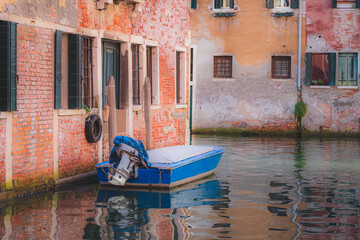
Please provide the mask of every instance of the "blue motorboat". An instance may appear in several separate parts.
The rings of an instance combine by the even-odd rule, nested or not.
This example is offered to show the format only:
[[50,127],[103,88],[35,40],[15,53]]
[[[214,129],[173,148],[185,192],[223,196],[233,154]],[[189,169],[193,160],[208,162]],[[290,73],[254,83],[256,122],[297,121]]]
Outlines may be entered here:
[[169,189],[175,187],[209,176],[213,173],[219,162],[225,149],[221,147],[209,146],[179,145],[155,149],[146,151],[141,141],[124,136],[119,136],[114,139],[114,146],[112,150],[108,161],[96,165],[98,175],[101,184],[110,184],[119,186],[149,188],[162,188]]

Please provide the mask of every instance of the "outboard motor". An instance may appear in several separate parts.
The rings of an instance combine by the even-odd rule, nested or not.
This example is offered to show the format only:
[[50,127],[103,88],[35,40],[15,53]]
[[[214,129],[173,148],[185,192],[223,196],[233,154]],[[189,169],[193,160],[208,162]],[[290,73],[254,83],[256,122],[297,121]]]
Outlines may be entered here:
[[139,157],[139,153],[135,148],[123,143],[121,143],[117,149],[115,151],[117,155],[120,159],[120,161],[116,169],[113,166],[109,168],[108,179],[110,184],[116,185],[123,186],[132,173],[135,168],[135,176],[137,179],[139,166],[143,163],[142,162]]

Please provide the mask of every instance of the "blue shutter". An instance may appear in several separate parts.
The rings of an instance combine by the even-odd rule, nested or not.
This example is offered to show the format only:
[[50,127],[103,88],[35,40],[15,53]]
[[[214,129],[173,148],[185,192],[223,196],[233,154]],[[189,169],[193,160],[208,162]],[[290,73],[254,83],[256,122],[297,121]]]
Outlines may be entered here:
[[337,0],[332,0],[332,8],[337,8]]
[[55,33],[55,67],[54,86],[54,108],[56,109],[60,109],[61,107],[61,79],[62,81],[61,63],[62,39],[62,31],[57,30]]
[[336,65],[336,53],[330,53],[329,55],[330,57],[329,62],[330,60],[329,65],[329,75],[330,81],[329,85],[332,86],[336,85],[335,84]]
[[292,7],[290,8],[299,8],[299,0],[291,0],[290,6]]
[[196,9],[197,7],[197,0],[191,0],[191,9]]
[[274,0],[265,0],[266,9],[267,8],[274,8]]
[[0,111],[16,111],[17,104],[16,97],[17,92],[16,91],[17,69],[16,70],[17,60],[17,24],[13,22],[0,21]]
[[354,58],[354,63],[355,67],[354,65],[355,69],[355,77],[357,85],[358,85],[358,56],[357,54]]
[[356,0],[356,8],[360,8],[360,0]]
[[310,86],[311,84],[311,74],[312,58],[312,53],[306,53],[306,69],[305,84],[306,86]]
[[223,0],[214,0],[214,8],[216,9],[218,9],[222,8],[223,2]]
[[68,97],[68,105],[69,109],[78,109],[82,108],[82,39],[81,35],[75,34],[69,34],[68,39]]

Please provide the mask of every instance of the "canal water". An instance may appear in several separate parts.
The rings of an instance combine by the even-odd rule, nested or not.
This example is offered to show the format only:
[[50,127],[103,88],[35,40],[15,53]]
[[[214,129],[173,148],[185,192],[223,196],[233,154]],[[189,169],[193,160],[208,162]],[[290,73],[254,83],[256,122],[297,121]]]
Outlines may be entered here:
[[360,239],[360,205],[359,201],[360,163],[360,142],[355,139],[348,140],[340,139],[329,140],[313,139],[302,140],[278,138],[202,136],[195,136],[193,143],[199,145],[216,145],[226,147],[226,151],[214,175],[206,179],[175,189],[170,192],[144,191],[122,191],[100,187],[97,182],[78,184],[72,187],[24,199],[20,199],[0,205],[0,239],[191,239]]

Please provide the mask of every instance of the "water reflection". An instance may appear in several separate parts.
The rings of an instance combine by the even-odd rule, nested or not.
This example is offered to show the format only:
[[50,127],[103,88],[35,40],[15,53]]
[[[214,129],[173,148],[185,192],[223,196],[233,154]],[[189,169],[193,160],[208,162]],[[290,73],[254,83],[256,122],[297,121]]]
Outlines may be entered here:
[[226,147],[226,151],[215,174],[210,178],[178,188],[170,192],[162,191],[122,191],[100,187],[97,182],[84,184],[33,197],[0,204],[0,239],[195,239],[220,239],[224,238],[247,239],[360,239],[360,200],[359,191],[360,169],[360,145],[358,140],[312,140],[265,138],[207,137],[195,136],[193,144],[218,145]]

